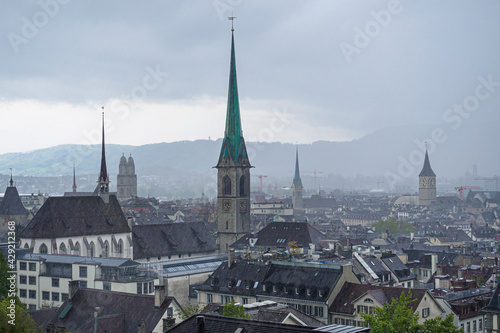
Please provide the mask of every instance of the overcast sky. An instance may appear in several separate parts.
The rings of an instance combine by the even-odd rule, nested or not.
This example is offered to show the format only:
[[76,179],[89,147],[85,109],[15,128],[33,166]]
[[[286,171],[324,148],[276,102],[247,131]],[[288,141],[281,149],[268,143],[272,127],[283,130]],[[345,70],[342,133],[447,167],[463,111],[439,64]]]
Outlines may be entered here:
[[[101,105],[105,107],[108,129],[106,138],[108,143],[139,145],[150,143],[215,138],[223,136],[229,71],[231,24],[226,17],[234,15],[237,72],[244,134],[247,141],[272,141],[308,143],[318,140],[352,140],[385,127],[412,124],[444,124],[458,129],[462,121],[499,123],[500,83],[500,2],[496,1],[291,1],[251,1],[229,0],[201,1],[80,1],[60,0],[16,1],[3,2],[1,11],[0,114],[2,123],[0,153],[27,151],[66,143],[99,143]],[[453,109],[454,103],[473,110],[459,112]]]

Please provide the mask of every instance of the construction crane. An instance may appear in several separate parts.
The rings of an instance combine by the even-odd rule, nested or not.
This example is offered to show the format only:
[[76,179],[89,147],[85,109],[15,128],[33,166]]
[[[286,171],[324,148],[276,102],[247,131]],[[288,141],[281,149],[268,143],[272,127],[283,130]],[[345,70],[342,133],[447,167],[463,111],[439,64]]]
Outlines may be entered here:
[[477,186],[462,186],[458,187],[453,188],[458,191],[459,191],[460,195],[460,200],[464,201],[463,192],[464,190],[469,189],[478,189],[481,187]]
[[384,184],[385,182],[379,178],[378,177],[377,181],[364,181],[362,182],[369,183],[377,183],[377,190],[380,190],[380,184]]
[[266,175],[251,175],[254,177],[258,177],[260,180],[260,192],[263,193],[263,191],[262,178],[266,178],[268,176]]
[[314,171],[303,171],[303,173],[312,173],[314,177],[314,187],[316,190],[316,184],[317,174],[321,174],[324,172],[318,171],[317,171],[315,167]]

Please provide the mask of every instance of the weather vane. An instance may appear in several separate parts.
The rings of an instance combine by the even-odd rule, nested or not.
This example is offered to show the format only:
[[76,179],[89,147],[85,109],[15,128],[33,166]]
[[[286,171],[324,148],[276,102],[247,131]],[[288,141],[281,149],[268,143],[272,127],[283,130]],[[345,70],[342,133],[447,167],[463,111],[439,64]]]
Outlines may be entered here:
[[227,20],[231,20],[232,21],[231,26],[231,31],[234,31],[234,27],[233,25],[234,19],[237,17],[232,16],[227,18],[229,19]]

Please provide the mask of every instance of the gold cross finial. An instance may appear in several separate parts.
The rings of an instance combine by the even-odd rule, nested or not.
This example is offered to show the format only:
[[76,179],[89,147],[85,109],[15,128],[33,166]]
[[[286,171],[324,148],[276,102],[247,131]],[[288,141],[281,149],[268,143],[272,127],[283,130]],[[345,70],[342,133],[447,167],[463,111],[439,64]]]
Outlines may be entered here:
[[231,25],[232,23],[231,30],[232,31],[234,31],[234,26],[233,25],[234,19],[237,17],[232,16],[227,18],[229,19],[227,20],[231,20],[232,21]]

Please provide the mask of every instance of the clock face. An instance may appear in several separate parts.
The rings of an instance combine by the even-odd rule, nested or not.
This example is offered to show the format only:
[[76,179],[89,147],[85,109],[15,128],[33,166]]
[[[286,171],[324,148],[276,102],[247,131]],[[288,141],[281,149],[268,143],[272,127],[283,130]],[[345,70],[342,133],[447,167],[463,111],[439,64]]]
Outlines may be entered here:
[[230,210],[231,206],[231,200],[224,200],[222,204],[223,206],[223,210],[227,212],[228,211]]
[[435,178],[431,178],[430,180],[430,184],[433,188],[434,186],[435,188],[436,182]]
[[242,213],[242,214],[247,212],[247,202],[246,200],[242,200],[241,202],[240,200],[240,213]]

